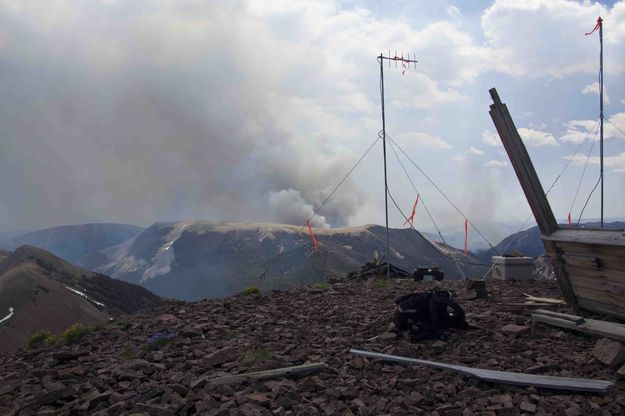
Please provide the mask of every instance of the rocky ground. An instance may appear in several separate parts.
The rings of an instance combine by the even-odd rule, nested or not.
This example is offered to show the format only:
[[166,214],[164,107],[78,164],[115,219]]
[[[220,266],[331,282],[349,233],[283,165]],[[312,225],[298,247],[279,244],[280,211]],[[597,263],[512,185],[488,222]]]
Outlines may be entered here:
[[[625,386],[620,380],[608,394],[571,393],[492,384],[449,372],[422,367],[372,361],[349,354],[349,348],[354,348],[492,369],[577,377],[617,380],[617,372],[594,359],[591,351],[598,339],[541,325],[521,336],[505,335],[501,329],[508,324],[529,325],[532,307],[513,305],[524,301],[523,294],[558,297],[560,292],[554,282],[489,282],[490,299],[468,300],[460,282],[443,282],[445,287],[454,289],[471,322],[478,330],[451,333],[447,339],[413,344],[386,332],[396,296],[420,288],[431,287],[431,282],[403,281],[388,285],[371,282],[354,282],[263,294],[241,295],[227,299],[163,305],[155,314],[111,322],[70,346],[21,352],[13,357],[0,357],[0,414],[39,415],[50,414],[91,415],[145,414],[274,415],[380,415],[421,414],[444,415],[621,415],[625,413]],[[205,380],[225,375],[301,364],[307,362],[326,362],[331,370],[300,378],[260,381],[247,384],[212,387]],[[567,307],[551,307],[565,312]]]

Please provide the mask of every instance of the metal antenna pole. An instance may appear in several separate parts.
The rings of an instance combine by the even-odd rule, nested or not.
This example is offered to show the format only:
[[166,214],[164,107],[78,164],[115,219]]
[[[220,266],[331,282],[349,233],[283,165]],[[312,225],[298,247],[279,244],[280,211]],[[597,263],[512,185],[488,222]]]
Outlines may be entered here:
[[387,278],[390,278],[390,251],[389,238],[388,215],[388,189],[387,172],[386,149],[386,141],[385,118],[385,110],[384,87],[383,66],[384,58],[382,52],[379,57],[380,67],[380,81],[381,101],[382,123],[382,138],[383,148],[384,170],[385,198],[386,244],[386,259],[387,265],[386,270]]
[[604,83],[603,74],[603,37],[602,20],[599,16],[598,20],[599,26],[600,52],[600,170],[601,192],[601,198],[600,219],[601,229],[604,225],[604,151],[603,147],[604,137],[604,125],[603,102],[603,87]]
[[409,53],[407,58],[403,58],[403,52],[401,57],[398,57],[396,52],[394,57],[390,57],[390,50],[388,57],[384,57],[382,52],[378,57],[380,65],[380,87],[381,101],[382,123],[382,139],[383,147],[384,169],[385,197],[386,243],[386,255],[387,263],[386,272],[387,278],[390,278],[390,253],[388,211],[388,186],[387,171],[386,148],[386,137],[385,114],[384,82],[383,67],[384,59],[388,60],[390,66],[390,61],[395,61],[397,68],[397,62],[400,61],[404,70],[410,68],[410,63],[414,63],[415,69],[417,61],[414,59],[409,59]]

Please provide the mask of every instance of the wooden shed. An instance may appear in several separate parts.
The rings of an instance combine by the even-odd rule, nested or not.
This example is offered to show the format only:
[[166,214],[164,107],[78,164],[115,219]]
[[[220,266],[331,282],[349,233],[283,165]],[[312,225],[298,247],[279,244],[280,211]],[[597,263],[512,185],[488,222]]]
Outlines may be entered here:
[[566,301],[575,308],[609,315],[625,319],[625,233],[623,229],[585,228],[558,225],[530,158],[505,104],[501,101],[494,87],[489,91],[493,101],[489,112],[527,199],[540,230],[542,240],[553,266],[558,281]]

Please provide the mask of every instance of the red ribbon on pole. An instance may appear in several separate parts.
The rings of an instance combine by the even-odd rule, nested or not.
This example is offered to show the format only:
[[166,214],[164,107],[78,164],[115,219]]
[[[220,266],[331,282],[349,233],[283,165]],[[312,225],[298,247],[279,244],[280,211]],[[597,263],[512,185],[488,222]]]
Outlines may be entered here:
[[409,218],[405,221],[404,225],[406,225],[409,221],[412,225],[414,222],[414,217],[416,210],[417,205],[419,200],[419,194],[418,194],[415,202],[412,208],[411,214]]
[[307,221],[308,228],[311,236],[312,237],[313,247],[314,250],[317,250],[318,246],[318,242],[313,232],[309,221]]
[[571,218],[571,214],[569,211],[568,216],[568,224],[571,225],[572,223]]
[[464,226],[465,230],[464,249],[464,256],[466,257],[468,254],[468,222],[466,218]]
[[591,32],[585,33],[585,36],[587,36],[591,34],[601,27],[602,23],[602,21],[601,17],[599,17],[595,26]]

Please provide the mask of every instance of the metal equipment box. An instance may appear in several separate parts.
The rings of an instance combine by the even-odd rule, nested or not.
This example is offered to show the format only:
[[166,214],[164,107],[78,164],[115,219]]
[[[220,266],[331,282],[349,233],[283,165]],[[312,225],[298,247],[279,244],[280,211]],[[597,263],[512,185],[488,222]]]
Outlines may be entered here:
[[493,256],[492,259],[492,270],[491,277],[495,279],[504,280],[532,280],[534,261],[532,257],[515,257]]

